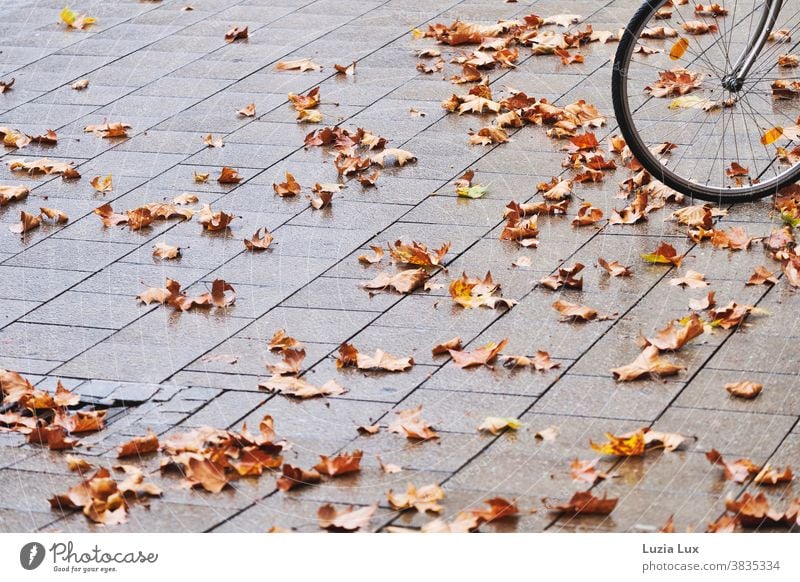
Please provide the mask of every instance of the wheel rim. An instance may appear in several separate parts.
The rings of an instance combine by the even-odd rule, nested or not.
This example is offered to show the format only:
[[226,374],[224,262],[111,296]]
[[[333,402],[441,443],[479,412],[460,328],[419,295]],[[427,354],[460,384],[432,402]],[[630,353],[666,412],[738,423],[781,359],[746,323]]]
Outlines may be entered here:
[[[723,198],[741,198],[771,193],[800,171],[800,83],[796,83],[800,67],[779,67],[777,58],[782,54],[796,55],[800,62],[800,9],[785,5],[773,30],[786,29],[791,43],[767,42],[740,90],[733,93],[727,85],[733,63],[743,51],[761,16],[763,3],[753,0],[739,2],[732,0],[722,5],[727,15],[695,14],[695,2],[675,6],[665,0],[651,3],[647,16],[636,21],[616,65],[621,79],[617,104],[619,118],[627,116],[628,124],[620,122],[627,141],[645,167],[659,179],[681,191]],[[786,84],[791,91],[779,91],[789,99],[775,99],[771,84],[779,80]],[[717,26],[717,32],[690,34],[687,30],[697,30],[696,22],[708,27]],[[662,38],[652,38],[655,27],[669,27],[678,33],[673,37],[668,29]],[[642,53],[638,46],[661,51],[653,54]],[[671,12],[671,18],[656,18],[666,10]],[[689,73],[664,73],[681,68]],[[666,142],[675,146],[656,147]]]

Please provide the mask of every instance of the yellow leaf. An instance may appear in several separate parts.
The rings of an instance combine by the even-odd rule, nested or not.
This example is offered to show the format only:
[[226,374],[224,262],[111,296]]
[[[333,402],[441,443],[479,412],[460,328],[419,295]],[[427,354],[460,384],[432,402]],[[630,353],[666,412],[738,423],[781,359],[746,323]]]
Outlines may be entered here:
[[686,38],[680,37],[672,47],[669,54],[671,60],[677,60],[681,58],[685,53],[688,47],[689,42]]
[[412,28],[412,36],[414,40],[417,40],[424,37],[424,32],[421,30],[417,28]]
[[629,435],[616,436],[610,433],[605,433],[610,442],[599,444],[590,441],[590,445],[592,449],[602,454],[620,456],[636,456],[644,454],[645,448],[645,438],[643,430],[639,430],[634,433]]
[[62,21],[71,26],[75,21],[77,17],[77,14],[69,9],[69,7],[64,7],[60,13],[60,17]]
[[769,130],[761,136],[761,140],[762,145],[768,145],[773,143],[783,135],[783,128],[779,126],[776,126]]

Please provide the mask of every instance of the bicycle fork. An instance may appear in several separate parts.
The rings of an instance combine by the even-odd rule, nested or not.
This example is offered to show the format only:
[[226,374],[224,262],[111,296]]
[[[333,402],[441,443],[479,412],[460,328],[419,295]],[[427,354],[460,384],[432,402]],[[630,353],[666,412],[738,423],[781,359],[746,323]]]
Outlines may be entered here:
[[748,40],[747,46],[737,60],[731,71],[722,81],[723,86],[732,92],[738,92],[742,88],[748,74],[768,39],[782,6],[783,0],[765,0],[765,5],[755,35]]

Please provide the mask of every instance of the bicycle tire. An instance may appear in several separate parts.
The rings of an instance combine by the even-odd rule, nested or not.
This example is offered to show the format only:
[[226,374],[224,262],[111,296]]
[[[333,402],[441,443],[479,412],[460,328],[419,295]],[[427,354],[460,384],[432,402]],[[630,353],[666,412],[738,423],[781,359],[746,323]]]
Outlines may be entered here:
[[629,63],[641,32],[659,8],[666,4],[669,0],[646,0],[639,8],[624,31],[616,52],[612,73],[612,100],[617,121],[621,133],[632,153],[641,165],[656,179],[673,189],[687,196],[710,202],[725,203],[747,202],[774,195],[782,188],[794,183],[800,179],[800,164],[797,164],[782,175],[760,184],[734,190],[700,184],[679,175],[660,163],[641,140],[632,118],[627,97],[626,75]]

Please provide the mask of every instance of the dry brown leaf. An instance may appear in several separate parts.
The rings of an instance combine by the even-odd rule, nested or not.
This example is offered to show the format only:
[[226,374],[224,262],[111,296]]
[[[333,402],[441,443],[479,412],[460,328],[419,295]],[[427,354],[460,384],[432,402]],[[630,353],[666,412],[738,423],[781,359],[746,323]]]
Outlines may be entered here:
[[319,65],[312,61],[312,59],[306,58],[304,59],[299,59],[287,61],[279,61],[274,68],[279,71],[294,70],[299,70],[301,73],[309,70],[317,72],[323,68]]
[[561,316],[560,321],[565,322],[586,322],[594,320],[598,317],[598,313],[595,309],[566,301],[562,300],[558,300],[551,305]]
[[358,261],[365,264],[375,264],[380,262],[384,256],[384,252],[382,247],[378,245],[371,245],[372,253],[371,255],[364,254],[358,256]]
[[490,342],[483,346],[471,351],[464,351],[453,349],[448,350],[450,355],[457,366],[464,368],[475,366],[489,366],[508,343],[507,337],[498,343]]
[[449,288],[450,296],[456,304],[469,309],[483,306],[491,308],[504,307],[510,310],[518,301],[505,298],[500,295],[501,285],[494,282],[489,271],[483,279],[468,277],[464,272],[459,279],[451,281]]
[[608,498],[606,493],[602,498],[593,496],[589,490],[582,492],[576,492],[569,501],[564,504],[549,506],[545,503],[548,510],[563,513],[568,513],[576,515],[608,515],[614,510],[618,502],[618,498]]
[[9,231],[15,234],[24,234],[39,227],[41,224],[41,216],[33,215],[23,211],[20,211],[20,222],[9,227]]
[[346,510],[338,511],[332,504],[326,504],[320,507],[317,513],[320,527],[331,531],[338,531],[351,532],[368,527],[370,521],[378,506],[378,503],[358,509],[354,509],[353,506]]
[[234,26],[226,32],[224,38],[225,42],[230,43],[238,40],[247,39],[249,34],[248,27],[246,26],[242,27]]
[[198,216],[198,223],[204,226],[206,230],[214,232],[222,231],[226,230],[235,217],[222,211],[213,212],[209,204],[205,204],[201,209]]
[[681,371],[685,370],[685,367],[668,361],[660,357],[658,348],[653,345],[648,345],[632,363],[618,368],[612,369],[611,371],[617,381],[620,382],[631,381],[646,376],[658,379],[667,376],[676,375]]
[[334,380],[330,380],[321,386],[314,385],[302,379],[288,376],[274,376],[258,384],[258,387],[271,392],[275,392],[303,399],[321,396],[339,396],[347,391]]
[[372,280],[362,283],[362,287],[372,290],[380,289],[378,290],[392,289],[399,293],[405,294],[410,293],[421,286],[429,277],[428,273],[422,268],[402,270],[393,275],[383,272],[379,274]]
[[313,468],[321,474],[332,477],[360,471],[360,463],[363,456],[363,451],[356,450],[351,453],[343,453],[331,458],[320,454],[320,462]]
[[266,228],[258,228],[250,239],[244,238],[244,247],[249,251],[262,251],[268,249],[273,241],[273,237]]
[[598,260],[598,264],[609,273],[612,277],[627,276],[631,276],[632,273],[629,267],[623,265],[617,261],[608,262],[604,258],[600,257]]
[[748,459],[740,459],[732,463],[726,462],[721,454],[716,449],[712,449],[706,453],[706,457],[712,464],[722,466],[724,471],[724,475],[726,479],[739,483],[743,483],[750,475],[754,475],[758,473],[760,468]]
[[497,435],[505,431],[506,429],[517,430],[523,425],[518,419],[509,417],[486,417],[478,427],[478,431],[490,432],[493,435]]
[[211,147],[215,147],[219,148],[224,147],[224,142],[222,137],[214,138],[213,134],[206,134],[202,140],[204,145]]
[[[236,169],[227,166],[222,168],[219,176],[217,179],[218,183],[223,184],[237,184],[241,181],[241,177]],[[195,174],[195,178],[197,178],[197,174]]]
[[122,458],[132,456],[138,456],[157,451],[159,447],[159,439],[152,431],[148,431],[147,436],[141,437],[135,437],[129,441],[118,446],[117,449],[117,458]]
[[777,283],[778,281],[773,272],[771,272],[763,266],[757,266],[753,273],[745,284],[748,285],[760,285],[767,284],[772,285]]
[[427,422],[422,419],[422,404],[415,408],[406,410],[396,411],[397,418],[389,425],[388,430],[394,433],[400,434],[411,440],[426,440],[438,438],[438,435]]
[[276,487],[281,491],[288,491],[296,487],[301,486],[319,483],[321,480],[321,476],[319,472],[313,469],[309,470],[304,470],[285,463],[282,468],[282,474],[276,481]]
[[163,259],[175,259],[181,257],[181,249],[178,247],[170,245],[163,241],[156,243],[153,247],[153,251],[152,256]]
[[745,399],[752,399],[759,395],[763,389],[763,385],[755,382],[745,380],[733,383],[729,383],[724,386],[727,391],[733,396]]

